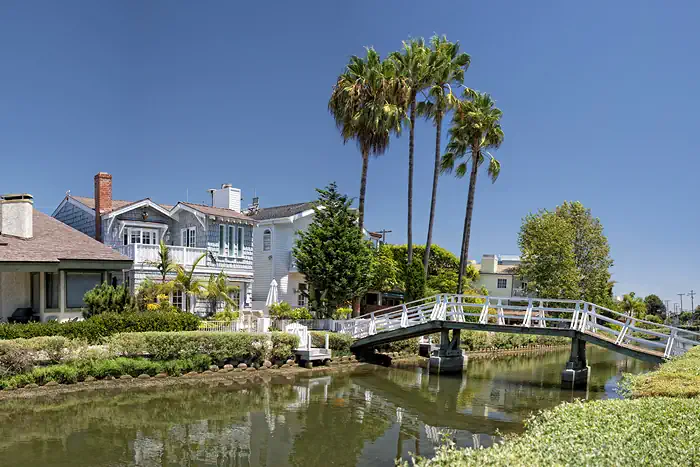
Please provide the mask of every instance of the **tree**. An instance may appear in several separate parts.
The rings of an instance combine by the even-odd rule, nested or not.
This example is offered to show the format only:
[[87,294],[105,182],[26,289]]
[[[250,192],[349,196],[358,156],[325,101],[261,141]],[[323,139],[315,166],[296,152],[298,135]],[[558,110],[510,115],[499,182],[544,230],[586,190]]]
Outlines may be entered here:
[[646,306],[647,314],[658,316],[665,319],[666,313],[666,308],[663,302],[656,294],[651,294],[643,298]]
[[445,36],[433,36],[431,40],[431,51],[428,61],[428,72],[429,76],[428,95],[425,101],[418,104],[417,109],[418,113],[433,121],[436,127],[435,154],[431,203],[425,253],[423,261],[424,273],[427,277],[428,264],[431,246],[436,203],[441,154],[441,134],[443,118],[457,100],[452,91],[452,86],[456,84],[462,84],[464,80],[464,74],[470,63],[470,56],[465,53],[459,53],[459,43],[449,42]]
[[161,283],[164,284],[167,278],[167,274],[171,272],[175,272],[177,269],[177,264],[172,260],[170,256],[170,252],[168,247],[162,239],[159,246],[158,259],[157,261],[147,261],[147,265],[148,264],[155,267],[158,271],[161,276]]
[[[206,257],[206,253],[204,253],[195,260],[190,270],[185,269],[182,265],[177,265],[177,273],[173,283],[174,288],[182,291],[186,296],[185,311],[194,311],[194,303],[197,297],[203,293],[203,287],[200,281],[194,278],[194,272],[199,262]],[[190,309],[192,304],[192,310]]]
[[369,290],[373,276],[373,250],[365,239],[361,230],[357,228],[357,214],[350,208],[351,202],[347,196],[338,193],[336,183],[332,183],[324,189],[317,189],[319,196],[312,222],[306,232],[299,232],[293,251],[299,272],[305,275],[307,280],[311,285],[311,297],[315,309],[320,316],[331,316],[336,309]]
[[519,244],[522,255],[522,263],[519,269],[520,278],[528,282],[528,288],[541,297],[577,299],[585,300],[606,306],[612,306],[610,273],[609,268],[614,264],[609,255],[609,246],[599,219],[592,217],[591,212],[580,203],[570,203],[566,202],[553,211],[541,210],[536,214],[529,214],[523,221],[519,236]]
[[83,312],[83,317],[88,318],[97,314],[109,312],[112,313],[121,313],[137,310],[134,298],[123,285],[115,287],[105,282],[88,291],[84,295],[84,301],[87,307]]
[[208,301],[210,305],[210,314],[212,315],[216,314],[219,301],[224,304],[224,311],[228,312],[237,310],[238,305],[231,297],[231,295],[238,291],[239,287],[227,284],[227,278],[225,273],[222,271],[217,275],[211,274],[207,283],[203,288],[201,293],[204,299]]
[[363,226],[364,218],[368,163],[370,155],[380,156],[388,149],[391,133],[400,134],[408,99],[408,92],[400,80],[396,79],[396,69],[391,61],[381,61],[379,54],[373,48],[368,48],[365,59],[353,55],[343,74],[339,76],[334,86],[328,105],[330,111],[345,143],[355,139],[362,155],[362,170],[358,210],[359,214],[359,227]]
[[[465,93],[465,99],[457,103],[449,132],[450,137],[446,154],[442,157],[441,168],[443,172],[454,172],[458,178],[465,177],[470,166],[470,173],[468,193],[463,231],[458,280],[458,293],[462,293],[464,272],[468,258],[468,253],[478,168],[485,161],[485,155],[489,155],[488,175],[494,183],[500,172],[500,163],[486,150],[490,148],[498,148],[503,140],[504,136],[500,123],[502,112],[497,108],[490,95],[468,90]],[[458,161],[463,158],[467,159],[459,163]]]
[[425,286],[426,288],[425,274],[423,268],[423,264],[418,257],[414,257],[413,261],[410,265],[406,266],[407,271],[405,275],[406,279],[405,284],[405,303],[421,299],[425,296]]
[[619,304],[620,311],[624,313],[633,318],[643,319],[646,315],[647,309],[646,305],[643,299],[636,296],[634,292],[630,292],[630,293],[623,295],[622,300]]
[[412,236],[413,177],[414,167],[414,157],[415,123],[417,111],[417,94],[425,89],[429,83],[428,62],[430,51],[426,45],[424,39],[420,38],[403,42],[403,51],[391,53],[390,57],[395,66],[398,79],[402,81],[403,85],[408,91],[409,123],[408,185],[407,208],[407,246],[408,252],[406,264],[411,264],[413,259]]
[[382,292],[388,292],[404,284],[400,279],[402,269],[395,259],[389,247],[384,244],[374,250],[372,272],[373,272],[371,289]]

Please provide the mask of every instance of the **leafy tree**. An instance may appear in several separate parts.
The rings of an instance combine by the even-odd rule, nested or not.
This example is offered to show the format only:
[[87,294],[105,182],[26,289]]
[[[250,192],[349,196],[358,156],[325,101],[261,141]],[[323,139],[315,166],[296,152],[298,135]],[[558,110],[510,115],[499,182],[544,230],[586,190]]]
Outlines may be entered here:
[[194,278],[194,272],[200,261],[206,257],[206,253],[204,253],[195,260],[190,270],[185,269],[182,265],[177,265],[177,275],[173,282],[173,286],[174,288],[182,291],[186,297],[185,311],[194,311],[194,303],[197,297],[203,294],[203,287],[202,282]]
[[357,228],[357,214],[350,208],[351,202],[347,196],[338,193],[336,183],[332,183],[324,189],[318,189],[319,199],[312,222],[306,232],[299,232],[293,251],[299,272],[305,275],[311,286],[311,297],[316,311],[322,316],[331,316],[336,309],[344,305],[354,298],[359,297],[369,289],[373,278],[373,251],[369,244],[363,237],[362,231]]
[[644,319],[646,315],[647,309],[646,305],[643,299],[636,296],[634,292],[630,292],[630,293],[623,295],[622,300],[619,304],[620,311],[634,318]]
[[371,289],[382,292],[387,292],[404,285],[400,278],[402,269],[394,258],[390,249],[386,245],[382,245],[374,250],[372,271],[373,273]]
[[359,227],[363,226],[364,218],[368,163],[370,155],[380,156],[388,149],[391,133],[400,134],[408,99],[408,91],[401,81],[396,78],[396,70],[392,61],[382,61],[378,53],[373,48],[368,48],[364,59],[353,55],[343,74],[339,76],[334,87],[328,104],[328,108],[333,117],[345,143],[351,140],[356,141],[363,159],[358,211],[359,215]]
[[155,267],[158,271],[161,276],[161,283],[165,283],[167,278],[167,274],[171,272],[175,272],[177,269],[177,264],[172,260],[170,256],[170,252],[168,247],[162,239],[159,246],[158,259],[157,261],[147,261],[147,265],[148,264]]
[[566,202],[553,211],[541,210],[536,214],[530,214],[524,219],[519,236],[519,244],[522,255],[522,262],[519,272],[521,278],[528,281],[528,287],[542,297],[581,299],[604,305],[612,306],[610,273],[609,269],[613,263],[609,255],[609,248],[600,220],[592,217],[591,212],[578,202],[572,203]]
[[397,76],[408,91],[409,123],[409,145],[408,168],[408,193],[407,200],[408,204],[407,215],[407,264],[411,264],[413,259],[412,236],[413,177],[414,167],[414,155],[415,123],[417,111],[417,94],[422,91],[428,86],[430,77],[428,65],[430,50],[426,45],[423,37],[403,42],[403,52],[394,52],[389,56],[396,69]]
[[105,282],[86,292],[83,299],[86,305],[86,309],[82,312],[85,319],[97,314],[104,313],[119,313],[135,311],[136,307],[135,299],[123,285],[115,287]]
[[225,273],[222,271],[217,275],[211,274],[207,283],[202,290],[202,296],[210,303],[210,314],[213,315],[217,313],[217,308],[219,301],[224,304],[224,311],[229,312],[237,310],[238,305],[231,297],[231,295],[238,291],[239,287],[227,284],[227,278]]
[[[460,256],[459,274],[457,291],[461,294],[463,286],[463,279],[468,258],[468,253],[478,168],[485,161],[485,155],[489,156],[488,176],[495,182],[500,172],[500,163],[489,153],[487,149],[500,147],[504,137],[500,122],[502,111],[496,107],[490,95],[468,90],[465,93],[465,99],[457,103],[449,132],[450,137],[446,154],[442,157],[441,170],[449,173],[454,171],[458,178],[464,177],[469,172],[469,185]],[[458,161],[463,158],[467,159],[459,163]]]
[[654,315],[659,317],[664,318],[666,314],[666,308],[663,302],[658,296],[654,294],[649,294],[644,300],[648,314]]
[[426,100],[418,104],[417,109],[419,114],[434,122],[436,129],[435,154],[431,200],[427,238],[423,262],[424,272],[427,275],[435,213],[438,181],[440,170],[442,127],[442,122],[445,115],[457,101],[452,89],[453,85],[461,85],[464,81],[464,75],[470,63],[470,56],[465,53],[459,53],[459,44],[448,41],[446,37],[435,36],[430,39],[431,51],[428,60],[428,77],[429,83],[427,87],[428,94]]
[[410,302],[425,297],[426,282],[423,268],[423,264],[418,257],[414,257],[413,263],[407,266],[405,288],[405,302]]

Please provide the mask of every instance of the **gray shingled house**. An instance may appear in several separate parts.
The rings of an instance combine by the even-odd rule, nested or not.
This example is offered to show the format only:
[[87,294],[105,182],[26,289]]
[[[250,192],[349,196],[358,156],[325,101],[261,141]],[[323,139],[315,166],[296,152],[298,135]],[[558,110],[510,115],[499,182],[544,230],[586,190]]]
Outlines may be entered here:
[[61,321],[81,316],[84,293],[104,281],[112,282],[121,278],[124,270],[132,269],[132,260],[109,247],[45,214],[34,209],[31,194],[0,196],[0,321],[7,322],[13,315],[29,317],[43,321],[54,319]]

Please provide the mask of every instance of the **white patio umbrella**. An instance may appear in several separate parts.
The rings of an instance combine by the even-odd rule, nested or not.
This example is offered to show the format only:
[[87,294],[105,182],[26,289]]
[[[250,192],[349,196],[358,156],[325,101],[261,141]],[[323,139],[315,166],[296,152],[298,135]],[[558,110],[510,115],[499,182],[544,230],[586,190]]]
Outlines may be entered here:
[[266,305],[268,307],[274,304],[278,304],[278,285],[275,279],[273,279],[270,285],[270,288],[267,296]]

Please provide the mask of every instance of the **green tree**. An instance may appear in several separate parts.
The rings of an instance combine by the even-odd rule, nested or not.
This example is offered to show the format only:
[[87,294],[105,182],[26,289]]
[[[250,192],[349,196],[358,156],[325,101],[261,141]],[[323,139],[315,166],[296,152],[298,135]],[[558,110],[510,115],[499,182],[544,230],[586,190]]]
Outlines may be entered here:
[[[464,177],[469,172],[469,184],[463,232],[458,279],[458,293],[462,293],[463,285],[463,279],[468,258],[468,253],[478,169],[488,155],[490,160],[488,168],[488,175],[494,183],[500,172],[500,164],[487,150],[491,148],[498,148],[503,140],[504,136],[500,123],[502,112],[497,108],[490,95],[468,90],[465,93],[465,99],[457,103],[449,132],[450,137],[446,154],[442,157],[441,168],[443,172],[454,172],[458,178]],[[462,158],[466,159],[459,162]]]
[[382,292],[387,292],[404,285],[400,278],[402,269],[398,264],[404,264],[396,261],[390,249],[387,245],[382,245],[374,250],[372,272],[373,270],[372,283],[370,289]]
[[157,261],[147,261],[147,265],[148,264],[155,267],[158,271],[161,276],[161,283],[165,283],[167,278],[167,274],[171,272],[176,272],[177,268],[177,264],[171,259],[170,252],[168,247],[162,239],[159,246],[158,259]]
[[425,276],[423,268],[423,264],[418,257],[415,257],[411,265],[406,266],[407,270],[405,276],[406,277],[405,284],[405,302],[409,302],[421,299],[425,296],[426,285]]
[[203,286],[201,294],[205,300],[209,301],[210,307],[210,314],[213,315],[217,313],[218,302],[224,303],[224,311],[227,312],[238,310],[238,304],[230,296],[239,291],[239,287],[227,284],[227,276],[222,270],[218,275],[211,274],[206,285]]
[[396,70],[392,61],[382,61],[378,53],[373,48],[368,48],[365,59],[353,55],[343,74],[338,77],[327,106],[345,143],[351,140],[356,141],[362,156],[362,171],[358,209],[359,215],[359,227],[363,226],[364,218],[368,163],[370,155],[380,156],[388,149],[391,133],[400,134],[408,100],[408,92],[401,81],[396,78]]
[[311,296],[315,309],[320,316],[331,316],[336,309],[353,299],[359,297],[367,291],[371,284],[373,276],[373,251],[368,242],[364,239],[362,231],[357,228],[357,214],[350,208],[351,202],[347,196],[338,193],[336,183],[332,183],[324,189],[318,189],[319,197],[313,220],[306,232],[299,232],[293,250],[299,272],[305,275],[307,280],[311,285]]
[[194,277],[195,270],[201,260],[206,257],[206,253],[204,253],[195,260],[192,266],[189,270],[180,265],[177,265],[177,273],[173,283],[174,288],[182,291],[186,295],[185,311],[194,311],[195,302],[197,297],[201,296],[203,292],[203,286],[201,282]]
[[654,294],[650,294],[644,298],[645,306],[646,304],[647,314],[658,316],[665,319],[666,313],[666,308],[663,302],[658,296]]
[[86,292],[83,299],[87,307],[83,312],[83,317],[88,318],[97,314],[104,313],[119,313],[135,311],[136,307],[135,299],[123,285],[115,287],[105,282]]
[[634,292],[630,292],[630,293],[623,295],[622,300],[619,304],[620,311],[634,318],[644,319],[647,313],[647,308],[645,303],[643,299],[636,296]]
[[396,68],[397,77],[402,81],[403,85],[408,91],[409,123],[408,185],[407,208],[407,264],[411,264],[413,259],[412,236],[413,177],[414,167],[415,122],[417,111],[417,95],[429,85],[429,76],[428,59],[430,55],[430,50],[426,45],[423,37],[403,42],[403,52],[394,52],[389,56]]
[[453,93],[452,87],[464,83],[464,75],[470,63],[470,56],[465,53],[459,53],[459,43],[449,42],[445,36],[435,36],[431,38],[431,51],[428,61],[428,69],[429,79],[427,89],[428,93],[425,101],[418,104],[417,109],[418,113],[433,121],[436,128],[435,154],[431,200],[427,238],[423,262],[424,272],[427,276],[435,213],[441,154],[442,122],[445,115],[458,100]]
[[534,292],[538,297],[552,298],[578,299],[576,288],[578,277],[573,249],[574,233],[569,223],[552,212],[542,210],[537,214],[529,214],[523,221],[519,235],[518,241],[521,253],[521,264],[519,270],[520,276],[528,281],[528,289]]

